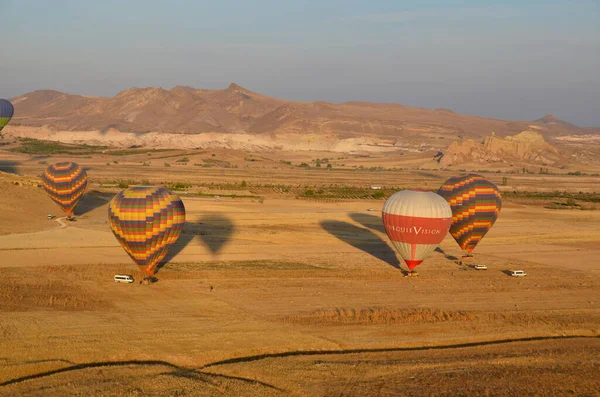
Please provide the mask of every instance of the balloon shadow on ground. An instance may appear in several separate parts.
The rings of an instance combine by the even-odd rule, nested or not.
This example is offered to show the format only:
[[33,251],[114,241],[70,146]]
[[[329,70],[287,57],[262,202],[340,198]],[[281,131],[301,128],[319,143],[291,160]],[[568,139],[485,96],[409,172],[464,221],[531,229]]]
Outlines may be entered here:
[[230,240],[236,229],[235,225],[231,220],[231,219],[221,214],[207,214],[202,217],[197,227],[198,231],[197,234],[205,246],[207,246],[213,255],[218,254]]
[[197,237],[211,252],[214,256],[220,252],[230,241],[236,229],[235,225],[231,219],[221,214],[209,214],[202,216],[199,222],[185,222],[182,232],[177,240],[170,248],[168,253],[157,267],[156,273],[169,262]]
[[342,241],[369,254],[378,259],[385,262],[395,268],[402,270],[399,262],[394,251],[382,239],[366,228],[362,228],[347,222],[329,220],[320,222],[321,227],[330,234]]
[[364,227],[369,229],[378,231],[385,234],[386,233],[384,225],[383,225],[381,216],[377,216],[363,213],[353,212],[354,213],[349,213],[349,217],[356,222],[360,224]]
[[442,253],[445,257],[446,259],[454,261],[458,260],[459,259],[455,256],[447,254],[441,247],[438,247],[434,250],[437,252]]
[[114,194],[109,194],[101,192],[96,190],[92,190],[84,194],[75,208],[75,215],[80,216],[88,213],[108,203],[114,196]]
[[16,174],[18,174],[18,170],[17,166],[21,163],[14,161],[4,160],[0,160],[0,171],[7,173]]

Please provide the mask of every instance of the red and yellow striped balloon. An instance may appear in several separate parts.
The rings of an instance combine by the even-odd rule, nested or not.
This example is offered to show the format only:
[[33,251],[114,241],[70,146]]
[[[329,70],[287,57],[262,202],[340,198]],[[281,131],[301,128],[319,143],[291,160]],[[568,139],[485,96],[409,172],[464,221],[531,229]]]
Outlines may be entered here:
[[49,166],[42,176],[42,181],[43,187],[52,200],[58,204],[65,213],[72,215],[75,207],[83,195],[87,184],[87,172],[80,166],[73,162],[61,162]]
[[147,276],[153,276],[157,266],[166,255],[172,244],[176,242],[183,228],[185,220],[185,209],[183,203],[179,197],[162,187],[136,186],[124,190],[117,194],[111,201],[108,208],[108,219],[113,233],[121,245]]
[[438,189],[438,194],[446,199],[452,210],[453,220],[450,232],[462,250],[470,254],[493,225],[498,217],[502,206],[501,196],[497,186],[480,175],[472,174],[450,178]]

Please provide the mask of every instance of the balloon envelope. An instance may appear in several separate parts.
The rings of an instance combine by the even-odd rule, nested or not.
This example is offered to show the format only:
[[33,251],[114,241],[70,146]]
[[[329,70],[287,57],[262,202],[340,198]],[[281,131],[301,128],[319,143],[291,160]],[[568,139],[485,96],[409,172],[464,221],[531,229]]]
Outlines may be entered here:
[[85,170],[76,163],[70,162],[61,162],[49,166],[42,176],[42,181],[43,187],[52,200],[58,204],[64,212],[70,215],[73,214],[73,210],[83,195],[87,184],[87,174]]
[[13,116],[14,114],[14,108],[11,102],[5,99],[0,99],[0,132],[4,128]]
[[432,253],[445,237],[452,222],[452,212],[447,202],[434,192],[422,192],[407,190],[403,190],[395,193],[386,200],[382,210],[383,223],[387,234],[395,248],[406,263],[409,269],[412,270],[423,261],[426,257]]
[[185,220],[185,209],[183,203],[178,196],[161,187],[135,186],[124,190],[117,194],[109,203],[108,212],[109,223],[113,233],[121,245],[129,255],[147,275],[152,276],[157,266],[166,255],[172,244],[176,242],[183,228]]
[[471,174],[463,176],[450,178],[438,189],[438,194],[445,198],[452,208],[453,220],[450,232],[463,251],[471,253],[496,221],[500,212],[502,205],[501,195],[496,185],[479,175]]

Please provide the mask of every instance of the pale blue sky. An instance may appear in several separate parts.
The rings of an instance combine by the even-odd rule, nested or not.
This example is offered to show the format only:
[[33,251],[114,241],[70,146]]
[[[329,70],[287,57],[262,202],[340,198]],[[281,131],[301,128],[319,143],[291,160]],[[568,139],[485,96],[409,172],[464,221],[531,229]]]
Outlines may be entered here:
[[600,126],[600,0],[574,1],[511,1],[291,0],[101,0],[0,0],[0,97],[11,97],[37,89],[52,89],[79,94],[111,96],[126,88],[149,86],[171,88],[177,84],[204,88],[225,88],[231,81],[263,94],[294,100],[323,100],[335,102],[354,100],[397,103],[430,108],[448,108],[461,113],[508,119],[531,120],[550,113],[576,124]]

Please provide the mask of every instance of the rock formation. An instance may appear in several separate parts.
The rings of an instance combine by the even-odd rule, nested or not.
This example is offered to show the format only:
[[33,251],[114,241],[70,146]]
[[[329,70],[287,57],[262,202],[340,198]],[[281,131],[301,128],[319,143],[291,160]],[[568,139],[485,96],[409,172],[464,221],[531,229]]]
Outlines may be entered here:
[[557,148],[546,142],[535,126],[530,128],[514,136],[508,136],[504,138],[496,136],[494,133],[484,139],[483,143],[477,143],[472,139],[468,139],[461,142],[454,141],[443,154],[442,156],[438,156],[439,163],[446,166],[467,163],[493,163],[497,162],[506,163],[518,161],[525,162],[531,162],[543,165],[552,165],[564,157]]

